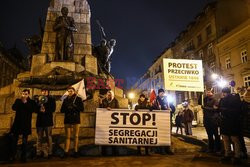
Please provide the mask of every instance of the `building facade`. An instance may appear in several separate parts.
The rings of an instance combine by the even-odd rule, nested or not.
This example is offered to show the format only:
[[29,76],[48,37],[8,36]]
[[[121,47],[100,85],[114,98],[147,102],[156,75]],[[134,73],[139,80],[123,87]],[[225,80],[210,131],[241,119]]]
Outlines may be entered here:
[[[204,90],[213,88],[216,93],[220,92],[220,89],[215,81],[210,76],[215,73],[221,76],[225,76],[228,81],[233,80],[236,82],[237,86],[249,86],[249,82],[250,78],[249,73],[249,58],[247,57],[249,49],[249,30],[250,4],[250,0],[218,0],[206,5],[203,9],[195,18],[192,22],[187,25],[186,29],[179,34],[171,44],[171,47],[164,51],[163,54],[156,59],[153,64],[134,86],[133,89],[138,90],[147,90],[148,94],[152,88],[157,91],[159,87],[164,88],[163,74],[162,71],[158,74],[157,68],[162,70],[162,58],[189,59],[202,60],[203,64],[204,80]],[[194,110],[201,111],[198,101],[202,94],[201,92],[175,91],[175,98],[176,104],[180,104],[185,100],[190,100],[190,104],[195,108]],[[202,113],[197,111],[196,118],[202,125]],[[162,82],[158,82],[158,78],[162,78]],[[171,53],[169,56],[168,54],[171,49]],[[166,54],[167,56],[162,56]]]
[[221,37],[218,41],[217,47],[219,60],[220,62],[222,72],[222,76],[224,77],[227,82],[234,81],[236,83],[235,87],[250,87],[250,62],[249,58],[250,40],[250,19],[247,20],[228,33]]
[[15,79],[19,73],[25,71],[27,68],[27,63],[25,59],[17,48],[14,47],[14,48],[7,50],[1,45],[0,46],[0,65],[1,63],[0,72],[0,88],[9,85],[13,83],[13,79]]

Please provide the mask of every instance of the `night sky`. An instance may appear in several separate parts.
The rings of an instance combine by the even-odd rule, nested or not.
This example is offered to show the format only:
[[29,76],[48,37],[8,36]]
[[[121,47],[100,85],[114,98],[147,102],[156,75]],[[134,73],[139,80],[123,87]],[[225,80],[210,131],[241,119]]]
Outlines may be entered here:
[[[127,78],[137,77],[138,78],[146,72],[147,68],[151,65],[153,60],[161,54],[161,53],[178,35],[185,28],[210,0],[88,0],[91,8],[92,16],[92,41],[95,45],[99,44],[100,36],[95,20],[99,19],[105,29],[106,34],[109,38],[113,38],[117,40],[117,45],[113,53],[112,72],[116,78],[119,78],[127,80]],[[25,54],[27,54],[27,50],[22,40],[26,37],[39,33],[39,27],[38,20],[40,16],[45,21],[49,0],[2,0],[0,7],[0,40],[5,47],[9,48],[15,45]]]

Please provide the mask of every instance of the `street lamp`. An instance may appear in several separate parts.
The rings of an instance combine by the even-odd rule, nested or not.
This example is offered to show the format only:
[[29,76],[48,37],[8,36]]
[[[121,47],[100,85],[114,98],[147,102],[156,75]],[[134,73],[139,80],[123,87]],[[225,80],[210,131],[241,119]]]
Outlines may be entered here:
[[219,78],[219,75],[215,73],[214,72],[211,76],[212,79],[215,80]]
[[131,91],[128,95],[128,98],[132,100],[133,99],[135,98],[135,94],[132,92]]
[[129,105],[128,104],[129,109],[132,109],[133,108],[133,104],[132,101],[135,97],[135,93],[131,92],[129,94],[128,92]]
[[222,88],[226,87],[227,83],[225,80],[221,79],[218,81],[217,82],[218,86],[221,88]]
[[216,84],[217,85],[221,88],[223,88],[227,86],[227,81],[222,78],[223,77],[215,73],[214,72],[211,76],[212,80],[214,80]]

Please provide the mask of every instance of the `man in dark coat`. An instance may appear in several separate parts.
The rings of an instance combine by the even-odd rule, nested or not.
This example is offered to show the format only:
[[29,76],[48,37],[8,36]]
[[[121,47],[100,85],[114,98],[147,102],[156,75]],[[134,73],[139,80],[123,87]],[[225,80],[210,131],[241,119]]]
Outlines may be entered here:
[[83,103],[81,98],[76,95],[74,87],[70,87],[66,90],[68,91],[68,95],[66,99],[65,98],[61,107],[61,113],[64,113],[65,115],[64,119],[65,129],[66,139],[65,146],[65,150],[64,158],[68,157],[69,156],[70,142],[70,138],[72,129],[73,129],[74,143],[74,152],[73,156],[76,157],[78,157],[79,156],[78,151],[78,142],[80,123],[80,113],[83,112],[84,108]]
[[[106,108],[107,110],[118,109],[119,107],[119,103],[117,99],[116,99],[113,91],[111,90],[110,90],[106,93],[106,97],[103,99],[100,98],[99,101],[99,108]],[[107,148],[108,150],[109,146],[102,146],[101,149],[101,154],[103,155],[107,155]],[[118,153],[118,152],[115,146],[111,146],[112,152],[113,155],[117,155]]]
[[[37,115],[36,128],[37,126],[37,137],[38,135],[37,144],[37,156],[40,157],[42,153],[42,152],[45,153],[49,154],[47,156],[49,159],[52,155],[52,137],[53,117],[53,113],[55,112],[56,108],[56,104],[55,99],[50,96],[49,95],[49,91],[45,89],[44,88],[41,92],[42,95],[39,97],[38,101],[39,109]],[[47,145],[49,145],[45,148],[47,148],[46,152],[43,152],[42,147],[42,140],[44,136],[44,132],[46,136]]]
[[240,158],[241,148],[239,139],[240,131],[240,110],[241,102],[239,96],[230,94],[230,88],[226,88],[228,87],[222,89],[222,93],[223,99],[222,97],[219,103],[219,108],[218,108],[221,113],[222,118],[221,123],[221,132],[224,144],[225,154],[225,155],[222,159],[222,161],[230,161],[231,159],[230,154],[231,156],[231,140],[234,144],[234,150],[235,150],[233,162],[235,163],[239,163],[240,162]]
[[[171,110],[170,113],[170,132],[171,134],[172,124],[172,115],[175,111],[175,109],[174,105],[168,102],[167,97],[163,94],[165,94],[165,90],[163,89],[159,89],[158,92],[158,96],[157,96],[155,101],[152,107],[152,109],[157,110],[166,110],[170,109]],[[174,153],[171,150],[170,146],[168,146],[163,149],[162,154],[168,154],[172,155]]]
[[32,113],[37,111],[38,107],[34,100],[29,99],[30,91],[31,90],[25,89],[22,91],[22,95],[20,99],[19,98],[15,100],[14,105],[13,103],[12,108],[15,112],[16,110],[14,122],[11,128],[10,132],[13,136],[13,142],[12,142],[10,150],[11,150],[11,155],[10,160],[14,160],[15,158],[16,153],[17,149],[17,146],[19,135],[22,135],[22,149],[21,160],[24,162],[26,162],[27,142],[28,138],[29,137],[27,136],[31,134],[31,129]]
[[216,117],[220,116],[219,115],[217,108],[218,108],[218,104],[216,100],[213,95],[212,91],[210,90],[209,89],[206,93],[206,97],[204,99],[204,106],[201,108],[203,108],[204,118],[203,116],[204,124],[207,133],[208,139],[208,152],[211,153],[220,151],[220,137],[218,131],[218,123],[216,123]]
[[190,108],[189,110],[189,105],[187,101],[185,101],[182,103],[183,109],[184,107],[183,112],[183,120],[185,127],[185,134],[188,135],[192,135],[192,122],[194,118],[194,115],[192,110]]
[[99,103],[99,107],[102,108],[108,108],[106,109],[111,110],[113,108],[119,108],[119,104],[118,100],[114,97],[114,92],[110,90],[111,91],[108,91],[105,98],[104,99],[100,99]]

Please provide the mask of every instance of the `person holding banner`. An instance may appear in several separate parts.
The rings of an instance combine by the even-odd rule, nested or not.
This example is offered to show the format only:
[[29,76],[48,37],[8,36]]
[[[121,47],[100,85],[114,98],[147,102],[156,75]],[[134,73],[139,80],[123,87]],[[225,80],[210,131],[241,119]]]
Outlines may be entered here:
[[[114,97],[114,92],[111,90],[110,90],[106,93],[106,97],[103,99],[100,98],[99,101],[99,108],[107,108],[105,109],[110,110],[114,108],[118,109],[119,108],[119,104],[118,100]],[[101,149],[101,154],[103,155],[107,155],[107,152],[108,146],[102,146]],[[117,151],[115,146],[111,146],[112,151],[112,155],[117,155]]]
[[119,104],[118,101],[114,96],[114,92],[111,90],[110,89],[107,93],[105,98],[103,99],[99,99],[99,107],[102,108],[108,108],[106,109],[111,110],[113,108],[119,108]]
[[[150,109],[150,105],[148,101],[148,100],[144,94],[141,94],[139,97],[138,101],[138,105],[135,106],[135,110],[138,111],[140,109]],[[137,148],[137,154],[140,155],[141,155],[141,148],[139,145]],[[145,147],[145,154],[148,155],[149,155],[149,147]]]
[[[172,125],[172,115],[175,111],[175,108],[173,104],[169,104],[167,100],[167,97],[165,95],[165,90],[163,89],[159,89],[158,91],[158,95],[154,101],[154,102],[151,109],[156,110],[170,110],[171,113],[170,114],[170,132],[172,128],[171,127],[172,127],[171,123]],[[172,153],[170,146],[165,147],[167,148],[162,149],[162,154],[166,154],[173,155],[173,151]]]
[[70,87],[67,89],[68,95],[64,100],[61,109],[61,113],[64,113],[65,115],[64,119],[65,129],[65,133],[66,137],[64,154],[63,158],[65,158],[69,156],[70,140],[71,135],[71,131],[73,128],[74,142],[74,152],[73,156],[76,157],[78,157],[79,156],[78,151],[78,140],[80,124],[80,111],[81,113],[84,109],[82,98],[78,97],[76,93],[75,94],[75,89],[74,87]]

